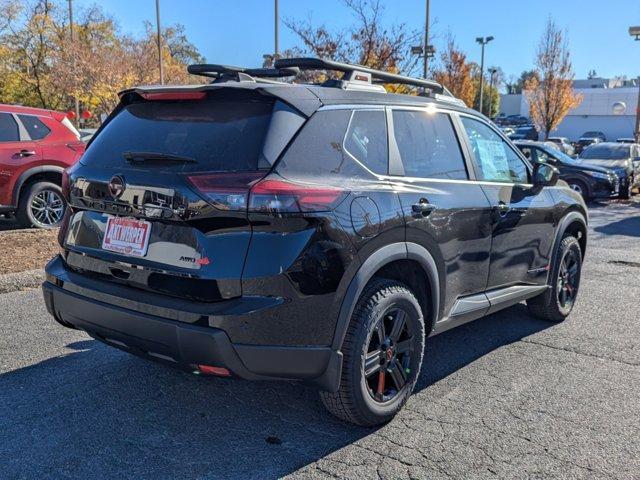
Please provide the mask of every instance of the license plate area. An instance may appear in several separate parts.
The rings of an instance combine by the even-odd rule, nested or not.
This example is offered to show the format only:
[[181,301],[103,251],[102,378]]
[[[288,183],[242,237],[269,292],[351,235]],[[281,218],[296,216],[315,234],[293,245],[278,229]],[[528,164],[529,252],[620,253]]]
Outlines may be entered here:
[[105,232],[102,243],[102,249],[126,255],[138,257],[144,257],[147,253],[151,228],[150,222],[134,218],[108,215]]

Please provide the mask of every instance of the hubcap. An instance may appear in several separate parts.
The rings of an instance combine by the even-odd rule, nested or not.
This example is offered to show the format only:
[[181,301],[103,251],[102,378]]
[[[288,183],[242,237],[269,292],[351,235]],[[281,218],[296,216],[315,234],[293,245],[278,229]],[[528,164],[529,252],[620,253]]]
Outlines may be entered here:
[[34,196],[30,205],[30,209],[34,219],[40,224],[44,226],[52,226],[58,224],[61,220],[64,213],[64,202],[62,198],[57,192],[50,190],[43,190]]
[[572,184],[571,183],[570,188],[582,195],[583,191],[580,185],[576,184]]
[[561,262],[558,274],[557,294],[559,305],[564,309],[570,309],[574,302],[577,294],[578,286],[578,279],[579,271],[577,255],[575,251],[569,250],[564,256]]
[[402,389],[406,384],[411,375],[411,361],[415,346],[415,338],[411,331],[407,312],[399,307],[392,307],[382,315],[374,331],[368,341],[366,353],[363,363],[363,370],[365,382],[371,397],[376,401],[382,403],[392,400]]

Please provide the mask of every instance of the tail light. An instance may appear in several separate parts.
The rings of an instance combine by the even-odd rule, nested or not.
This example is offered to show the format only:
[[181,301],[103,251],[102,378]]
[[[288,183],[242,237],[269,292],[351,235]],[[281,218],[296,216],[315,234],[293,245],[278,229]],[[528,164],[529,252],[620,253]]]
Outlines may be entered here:
[[213,204],[213,206],[220,210],[242,211],[247,209],[249,193],[252,183],[264,176],[264,172],[234,172],[232,173],[220,173],[196,175],[192,175],[187,177],[190,183]]
[[344,196],[344,190],[334,187],[305,184],[295,183],[278,179],[267,178],[255,184],[251,189],[249,203],[249,211],[272,213],[294,212],[292,213],[327,211],[337,205]]
[[242,173],[227,173],[196,175],[187,177],[191,184],[217,208],[221,210],[247,211],[265,213],[295,213],[328,211],[337,205],[344,197],[346,192],[342,189],[335,187],[298,183],[284,180],[278,177],[269,177],[259,180],[265,174],[261,172],[244,172]]

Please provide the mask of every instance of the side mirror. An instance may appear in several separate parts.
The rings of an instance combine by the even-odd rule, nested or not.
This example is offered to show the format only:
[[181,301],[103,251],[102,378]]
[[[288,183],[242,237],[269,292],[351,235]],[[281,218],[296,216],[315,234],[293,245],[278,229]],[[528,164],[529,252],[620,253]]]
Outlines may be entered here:
[[555,167],[549,164],[536,162],[533,167],[533,182],[534,187],[554,186],[557,184],[559,177],[559,170]]

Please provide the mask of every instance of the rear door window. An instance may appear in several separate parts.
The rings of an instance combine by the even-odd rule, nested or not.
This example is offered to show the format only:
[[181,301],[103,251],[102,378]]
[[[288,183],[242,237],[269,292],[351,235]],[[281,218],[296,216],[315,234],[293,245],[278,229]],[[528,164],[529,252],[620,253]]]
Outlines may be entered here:
[[18,126],[12,115],[7,113],[0,113],[0,142],[15,142],[20,140]]
[[423,111],[395,110],[393,116],[394,134],[406,176],[426,178],[459,179],[468,179],[464,158],[449,115],[445,113],[437,113],[433,114]]
[[[318,111],[308,120],[284,154],[276,168],[279,173],[286,177],[312,180],[322,178],[329,179],[337,177],[342,179],[365,178],[373,177],[359,162],[366,163],[369,167],[369,161],[380,154],[380,139],[368,138],[373,130],[360,130],[356,131],[354,126],[352,133],[357,137],[347,141],[346,134],[350,127],[352,110],[337,110]],[[347,144],[361,157],[359,158],[346,149]],[[361,144],[356,148],[356,142]],[[357,152],[362,147],[364,151]],[[362,125],[363,121],[357,124]]]
[[31,115],[18,115],[19,120],[23,125],[27,131],[31,140],[40,140],[44,138],[49,134],[50,130],[37,116]]
[[360,110],[352,112],[353,113],[345,139],[344,146],[349,153],[369,169],[377,174],[384,175],[388,174],[388,148],[387,139],[386,116],[385,112],[381,110],[372,111]]
[[81,163],[108,166],[123,165],[123,152],[149,152],[167,154],[194,159],[196,163],[154,162],[153,168],[177,169],[190,172],[201,171],[254,171],[259,169],[259,160],[273,108],[273,101],[249,92],[214,93],[202,100],[160,101],[141,101],[127,105],[108,123],[92,142]]

